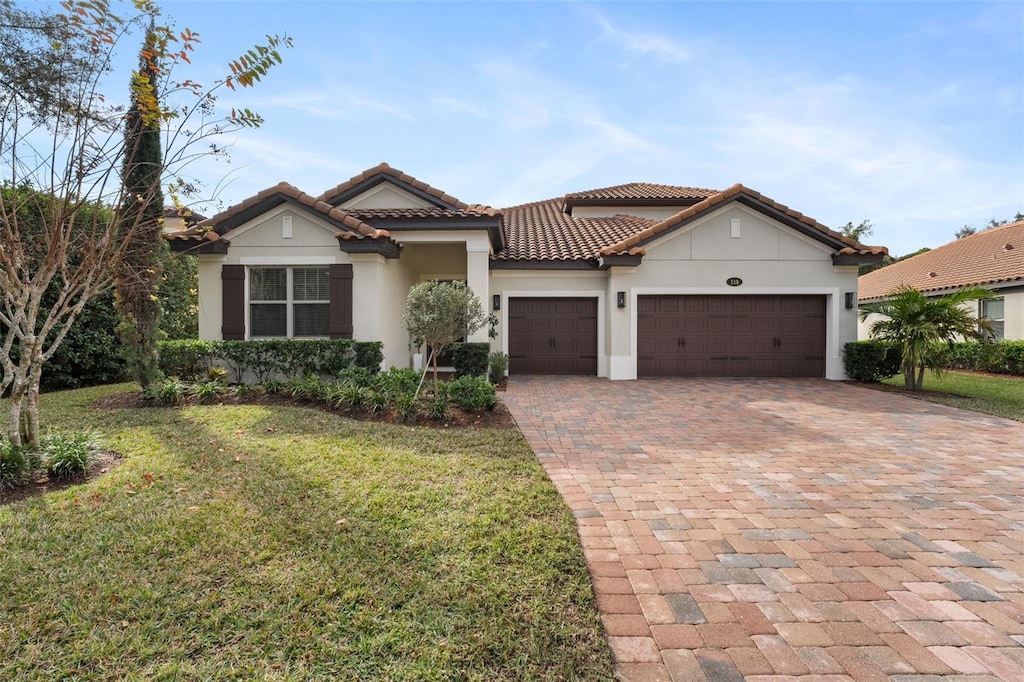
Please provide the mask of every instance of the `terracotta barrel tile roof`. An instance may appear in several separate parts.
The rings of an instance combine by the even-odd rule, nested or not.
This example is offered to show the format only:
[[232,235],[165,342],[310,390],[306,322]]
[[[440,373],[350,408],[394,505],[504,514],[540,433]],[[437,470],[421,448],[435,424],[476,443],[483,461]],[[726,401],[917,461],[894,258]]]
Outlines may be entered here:
[[293,200],[345,227],[352,232],[342,232],[345,239],[390,239],[389,231],[376,229],[354,216],[300,190],[285,181],[272,186],[212,217],[204,220],[188,230],[168,235],[168,239],[199,241],[203,239],[218,240],[223,230],[218,230],[218,226],[261,203],[280,197]]
[[411,219],[428,218],[454,218],[493,217],[501,214],[491,209],[484,211],[475,206],[470,206],[465,209],[453,210],[444,209],[439,207],[423,208],[358,208],[344,209],[349,215],[368,220],[386,218]]
[[565,194],[565,199],[568,203],[574,200],[606,200],[610,201],[621,200],[679,200],[702,199],[715,194],[718,190],[691,187],[687,187],[637,182]]
[[1024,282],[1024,220],[974,234],[869,273],[859,278],[859,300],[870,300],[885,297],[903,284],[925,292],[943,290],[975,285],[986,285],[1007,282]]
[[459,209],[482,215],[494,216],[499,214],[492,207],[476,204],[470,205],[436,188],[382,162],[378,165],[365,171],[322,193],[318,198],[322,200],[328,200],[356,186],[360,183],[375,176],[382,174],[390,176],[427,194],[447,204],[454,206]]
[[602,246],[625,238],[650,225],[652,221],[631,216],[622,215],[609,218],[576,218],[562,212],[562,198],[557,198],[503,209],[503,225],[506,247],[494,256],[495,260],[512,261],[532,260],[551,261],[588,260],[596,259]]
[[879,246],[867,246],[846,237],[811,218],[740,184],[736,184],[725,190],[716,193],[664,220],[651,224],[640,232],[616,243],[606,246],[599,251],[601,255],[621,254],[637,244],[655,237],[660,233],[711,209],[718,204],[741,195],[754,199],[846,245],[839,252],[849,254],[877,255],[887,253],[887,249]]

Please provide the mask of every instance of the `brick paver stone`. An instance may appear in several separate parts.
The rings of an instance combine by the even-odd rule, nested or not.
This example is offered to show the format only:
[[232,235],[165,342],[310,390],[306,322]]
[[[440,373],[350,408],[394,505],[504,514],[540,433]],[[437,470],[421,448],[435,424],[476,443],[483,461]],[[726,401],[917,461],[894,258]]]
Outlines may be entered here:
[[801,682],[936,682],[1024,681],[1024,424],[840,383],[821,380],[665,379],[613,382],[592,377],[512,377],[503,400],[575,517],[619,680]]

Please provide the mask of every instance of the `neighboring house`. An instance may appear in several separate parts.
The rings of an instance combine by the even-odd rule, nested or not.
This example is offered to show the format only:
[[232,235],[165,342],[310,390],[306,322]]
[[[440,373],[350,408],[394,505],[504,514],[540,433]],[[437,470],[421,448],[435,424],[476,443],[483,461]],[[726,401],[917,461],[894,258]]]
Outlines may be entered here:
[[[382,341],[386,366],[410,366],[415,351],[402,322],[406,294],[415,283],[433,279],[466,281],[487,309],[499,317],[493,348],[510,354],[510,373],[571,373],[623,379],[651,376],[807,376],[842,379],[842,345],[856,338],[857,269],[859,264],[879,262],[886,249],[862,245],[740,184],[722,191],[641,183],[598,189],[500,210],[466,203],[382,163],[315,197],[282,182],[180,234],[169,235],[173,249],[199,254],[200,338],[327,337]],[[488,341],[486,328],[468,340]]]
[[176,207],[165,207],[163,212],[164,222],[162,231],[167,234],[185,230],[194,226],[207,219],[205,217],[188,209],[180,209]]
[[[979,232],[864,275],[859,280],[859,303],[869,303],[882,300],[902,285],[917,289],[930,296],[941,296],[967,286],[978,285],[992,290],[996,298],[972,303],[976,316],[989,319],[996,339],[1024,339],[1024,221]],[[874,319],[859,324],[858,336],[863,340],[869,337],[868,330]]]

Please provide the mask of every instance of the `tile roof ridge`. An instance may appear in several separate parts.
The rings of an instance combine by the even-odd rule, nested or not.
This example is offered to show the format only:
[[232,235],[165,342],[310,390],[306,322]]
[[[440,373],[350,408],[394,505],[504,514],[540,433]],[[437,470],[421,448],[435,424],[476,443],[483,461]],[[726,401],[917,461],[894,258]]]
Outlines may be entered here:
[[175,233],[168,237],[184,239],[200,236],[212,241],[220,239],[220,234],[215,230],[218,224],[267,199],[279,194],[283,195],[316,212],[329,217],[363,236],[374,238],[390,238],[389,231],[376,229],[341,209],[333,207],[319,198],[304,192],[284,180],[272,186],[268,187],[215,215],[200,222],[186,230]]
[[[452,205],[461,210],[469,209],[470,205],[445,192],[426,183],[384,162],[377,165],[363,171],[343,182],[321,193],[318,198],[325,200],[355,186],[364,181],[379,174],[387,175],[445,203]],[[474,206],[483,206],[476,203]]]

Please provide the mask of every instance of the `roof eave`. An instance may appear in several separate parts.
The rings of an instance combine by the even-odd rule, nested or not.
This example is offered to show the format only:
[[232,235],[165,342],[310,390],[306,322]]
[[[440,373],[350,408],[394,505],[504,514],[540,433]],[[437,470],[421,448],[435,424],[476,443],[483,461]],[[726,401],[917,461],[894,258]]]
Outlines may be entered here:
[[881,264],[885,254],[879,253],[873,253],[869,254],[859,253],[852,254],[846,253],[836,253],[832,255],[832,264],[837,266],[846,265],[872,265]]

